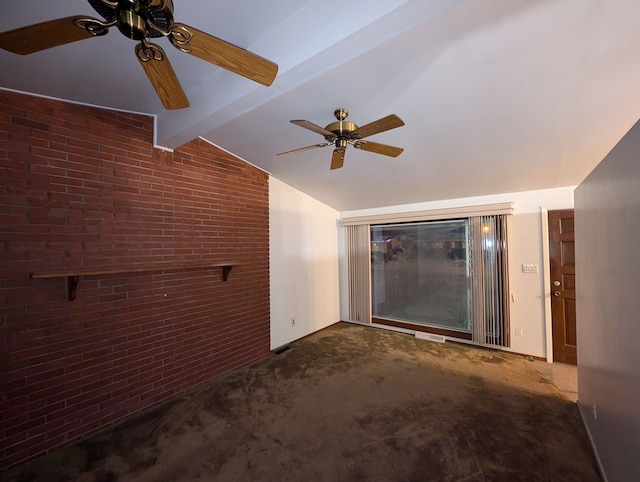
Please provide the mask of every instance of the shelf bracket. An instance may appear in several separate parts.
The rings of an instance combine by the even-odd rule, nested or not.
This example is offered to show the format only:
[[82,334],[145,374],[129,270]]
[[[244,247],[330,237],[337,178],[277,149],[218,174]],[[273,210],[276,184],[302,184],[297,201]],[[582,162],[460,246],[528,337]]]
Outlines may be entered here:
[[225,265],[227,266],[222,266],[223,276],[223,281],[226,282],[228,278],[228,276],[232,268],[232,266],[230,265]]
[[68,300],[71,301],[75,300],[77,291],[77,287],[79,279],[79,276],[77,276],[71,275],[67,277],[67,286]]

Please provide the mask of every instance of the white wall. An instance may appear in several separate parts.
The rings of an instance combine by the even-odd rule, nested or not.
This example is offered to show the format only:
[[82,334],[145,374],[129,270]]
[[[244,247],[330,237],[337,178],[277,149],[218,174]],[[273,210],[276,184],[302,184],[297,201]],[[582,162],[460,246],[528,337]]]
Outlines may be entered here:
[[575,191],[576,254],[578,338],[578,403],[606,477],[611,482],[640,481],[640,351],[637,346],[640,339],[640,256],[638,248],[640,237],[640,122],[638,122]]
[[[361,216],[459,207],[504,202],[514,202],[514,214],[508,219],[509,253],[509,281],[512,298],[511,308],[511,351],[541,357],[547,357],[547,338],[550,338],[550,292],[548,280],[548,230],[546,220],[546,209],[573,209],[573,194],[574,186],[562,188],[475,197],[353,211],[341,212],[341,218]],[[342,232],[340,235],[340,281],[341,316],[344,321],[348,319],[346,270],[344,264],[344,245]],[[537,264],[539,269],[537,274],[522,273],[522,264]],[[515,336],[515,328],[521,328],[522,336]]]
[[[338,256],[338,212],[329,207],[270,176],[269,182],[270,226],[270,294],[271,316],[271,349],[275,348],[314,332],[339,321]],[[291,319],[296,319],[293,326]]]

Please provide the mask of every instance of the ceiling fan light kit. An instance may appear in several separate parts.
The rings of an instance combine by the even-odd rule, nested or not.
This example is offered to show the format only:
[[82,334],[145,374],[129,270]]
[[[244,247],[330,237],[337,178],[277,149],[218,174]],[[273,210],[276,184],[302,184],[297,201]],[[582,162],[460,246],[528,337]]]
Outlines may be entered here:
[[270,86],[275,79],[278,69],[277,64],[230,43],[186,25],[173,22],[173,0],[87,0],[92,8],[106,20],[101,20],[89,17],[73,16],[40,23],[0,33],[0,48],[17,54],[26,55],[88,38],[106,35],[111,27],[115,26],[127,38],[140,42],[135,48],[135,54],[154,89],[166,109],[179,109],[189,107],[189,101],[163,49],[159,46],[150,42],[151,38],[166,37],[175,48],[263,85]]
[[403,126],[404,122],[396,115],[392,114],[360,127],[354,123],[346,120],[349,113],[347,109],[341,108],[333,111],[337,121],[329,124],[324,128],[307,120],[293,120],[289,122],[324,136],[326,142],[282,152],[276,155],[280,156],[331,145],[335,146],[332,157],[330,169],[337,169],[343,166],[345,153],[348,145],[352,145],[357,149],[397,158],[403,152],[403,148],[362,140],[366,137],[399,127]]

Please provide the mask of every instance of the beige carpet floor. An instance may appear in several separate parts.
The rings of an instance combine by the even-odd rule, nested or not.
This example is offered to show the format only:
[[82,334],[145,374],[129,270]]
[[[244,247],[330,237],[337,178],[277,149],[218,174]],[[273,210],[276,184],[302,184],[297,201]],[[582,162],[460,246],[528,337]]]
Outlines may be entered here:
[[577,366],[555,362],[551,363],[536,360],[533,365],[538,371],[557,387],[560,392],[569,400],[576,403],[578,399],[578,383]]

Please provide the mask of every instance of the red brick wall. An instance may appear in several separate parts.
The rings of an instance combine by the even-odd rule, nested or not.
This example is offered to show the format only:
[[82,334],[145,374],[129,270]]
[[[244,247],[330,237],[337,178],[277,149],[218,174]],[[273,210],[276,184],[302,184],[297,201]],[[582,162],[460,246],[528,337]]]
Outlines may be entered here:
[[[201,140],[195,140],[171,153],[152,148],[153,121],[150,117],[109,111],[0,91],[0,324],[1,330],[0,469],[69,443],[228,371],[260,358],[269,352],[268,175]],[[164,263],[188,263],[239,260],[250,262],[233,268],[226,283],[222,281],[221,268],[191,268],[151,272],[81,276],[75,301],[67,300],[67,278],[31,279],[29,273]]]

